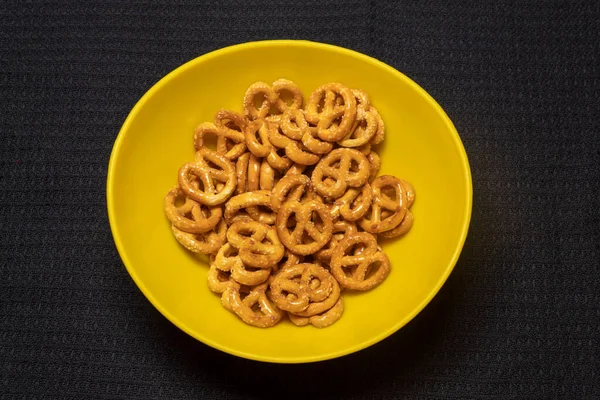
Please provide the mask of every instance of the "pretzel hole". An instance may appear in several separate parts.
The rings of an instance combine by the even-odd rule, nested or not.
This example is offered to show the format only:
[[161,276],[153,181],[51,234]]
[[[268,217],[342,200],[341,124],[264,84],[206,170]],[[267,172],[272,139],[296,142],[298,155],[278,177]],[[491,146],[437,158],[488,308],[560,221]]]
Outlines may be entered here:
[[348,169],[352,172],[359,172],[360,170],[360,164],[354,159],[352,159],[350,163],[350,169]]
[[320,214],[316,211],[312,211],[311,216],[311,220],[312,222],[319,231],[323,231],[325,223],[324,222]]
[[314,242],[314,240],[309,234],[307,230],[304,230],[301,239],[301,243],[304,244],[309,244],[313,242]]
[[258,208],[259,213],[264,215],[265,214],[270,215],[268,214],[273,214],[273,211],[267,206],[263,205],[259,205]]
[[311,290],[315,290],[317,289],[322,285],[321,280],[313,276],[309,282],[309,286]]
[[284,148],[278,148],[275,152],[278,156],[283,158],[286,155],[285,150]]
[[229,281],[230,277],[230,273],[219,269],[217,269],[217,280],[222,283]]
[[227,119],[223,119],[225,120],[222,120],[221,124],[229,129],[240,132],[243,132],[243,127],[238,126],[233,120]]
[[258,93],[253,96],[253,104],[256,109],[259,110],[263,107],[263,104],[268,103],[265,93],[261,92]]
[[262,312],[259,302],[255,302],[250,308],[254,313],[258,313]]
[[351,278],[352,278],[355,272],[358,267],[358,265],[349,265],[342,269],[346,277]]
[[210,135],[205,134],[204,136],[203,134],[202,144],[202,148],[207,148],[213,151],[217,151],[217,146],[218,136],[214,134],[208,134]]
[[288,107],[294,104],[294,95],[291,91],[286,89],[283,89],[278,92],[279,96],[279,100],[280,98]]
[[286,222],[286,227],[289,228],[293,228],[296,226],[297,222],[295,213],[291,213],[289,217]]
[[184,205],[186,201],[186,200],[185,196],[176,196],[174,201],[174,205],[177,209],[178,208]]
[[361,254],[362,251],[364,251],[364,244],[360,243],[356,243],[351,246],[345,249],[344,254],[347,255],[352,256]]
[[374,262],[370,263],[367,267],[367,269],[365,275],[364,280],[366,280],[374,276],[381,267],[383,263],[379,260],[375,260]]
[[224,252],[224,256],[228,258],[237,256],[239,254],[238,249],[232,246],[228,246],[227,250]]

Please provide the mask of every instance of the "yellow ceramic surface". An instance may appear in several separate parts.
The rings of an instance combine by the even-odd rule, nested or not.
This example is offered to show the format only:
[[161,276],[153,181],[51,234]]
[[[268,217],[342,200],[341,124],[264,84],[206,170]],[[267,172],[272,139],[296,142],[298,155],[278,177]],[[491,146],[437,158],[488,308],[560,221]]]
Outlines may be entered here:
[[[125,122],[115,143],[109,165],[107,187],[108,211],[114,240],[124,263],[137,285],[158,310],[181,329],[206,344],[234,355],[263,361],[293,363],[330,359],[360,350],[389,336],[411,320],[434,296],[448,277],[458,258],[467,233],[471,213],[472,189],[468,159],[455,128],[440,106],[417,84],[390,66],[360,53],[329,45],[302,41],[265,41],[232,46],[202,56],[176,69],[151,88],[134,107]],[[193,129],[202,122],[210,121],[219,108],[241,111],[244,92],[251,83],[258,81],[270,82],[283,77],[295,81],[307,96],[320,84],[335,81],[367,91],[386,123],[386,138],[380,152],[382,167],[380,174],[394,174],[413,183],[417,196],[413,208],[415,220],[413,228],[404,238],[383,245],[392,265],[390,276],[379,287],[365,293],[344,293],[345,310],[341,319],[330,327],[320,330],[311,326],[297,327],[286,320],[270,330],[248,326],[221,306],[219,297],[208,290],[206,282],[207,264],[184,249],[175,240],[163,211],[163,197],[175,185],[179,166],[193,158]]]

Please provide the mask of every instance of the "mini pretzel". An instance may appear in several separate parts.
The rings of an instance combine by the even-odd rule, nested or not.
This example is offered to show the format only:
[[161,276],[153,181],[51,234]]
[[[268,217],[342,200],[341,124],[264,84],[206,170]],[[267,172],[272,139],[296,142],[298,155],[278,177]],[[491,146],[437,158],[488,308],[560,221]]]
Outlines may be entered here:
[[307,198],[311,197],[312,188],[310,178],[307,176],[302,174],[300,175],[296,175],[286,176],[281,179],[273,189],[271,199],[271,203],[273,210],[278,211],[284,203],[289,201],[300,202],[302,198]]
[[[224,306],[232,311],[246,323],[252,326],[263,328],[271,327],[278,323],[284,315],[267,297],[266,291],[269,284],[265,283],[250,289],[246,296],[242,300],[242,286],[236,283],[230,285],[225,291],[222,296],[222,302]],[[259,310],[254,309],[258,305]]]
[[310,151],[315,154],[326,154],[330,152],[333,148],[333,144],[329,142],[322,141],[318,138],[317,133],[317,127],[310,127],[308,131],[302,136],[302,144]]
[[[205,136],[211,134],[217,138],[216,152],[231,160],[235,159],[245,152],[246,146],[243,133],[230,129],[219,127],[212,123],[204,122],[195,129],[194,134],[194,145],[197,151],[204,148],[204,144]],[[233,142],[233,146],[229,149],[228,142],[229,141]]]
[[369,184],[367,182],[360,190],[357,188],[348,188],[345,194],[336,200],[334,204],[339,206],[339,212],[344,219],[348,221],[355,221],[363,217],[368,211],[372,201],[372,190]]
[[371,150],[367,156],[367,158],[370,164],[370,167],[369,182],[372,182],[376,177],[380,169],[381,165],[381,160],[377,153]]
[[340,289],[338,283],[330,273],[325,269],[315,264],[307,263],[303,263],[282,268],[271,282],[270,287],[272,299],[280,309],[291,312],[299,316],[308,317],[321,313],[333,307],[339,298],[340,294]]
[[237,186],[235,193],[240,194],[249,191],[259,190],[260,169],[261,165],[260,160],[250,153],[245,153],[237,159],[236,164]]
[[[278,99],[275,104],[278,110],[283,113],[289,109],[298,109],[302,106],[303,100],[303,96],[301,91],[297,85],[292,81],[285,79],[279,79],[272,83],[272,88],[277,95]],[[292,102],[289,106],[282,98],[282,92],[286,91],[292,95]]]
[[[310,122],[317,125],[317,135],[323,140],[331,142],[336,142],[342,139],[349,133],[353,126],[356,118],[356,99],[350,89],[338,83],[330,83],[317,88],[311,95],[308,100],[306,110],[306,119]],[[323,110],[319,113],[318,108],[323,96],[325,97]],[[343,105],[336,105],[335,100],[338,95],[343,99]],[[341,122],[335,125],[334,121],[341,117]]]
[[377,122],[377,128],[376,132],[371,141],[371,144],[376,145],[380,143],[384,140],[385,136],[385,125],[383,120],[377,109],[371,106],[368,110],[374,115]]
[[239,220],[234,222],[229,228],[227,232],[227,238],[230,244],[238,249],[239,256],[243,263],[252,267],[261,268],[270,268],[280,261],[284,254],[284,247],[277,235],[275,228],[259,222],[250,220]]
[[225,241],[226,240],[227,226],[222,219],[219,224],[212,230],[208,232],[200,234],[197,234],[185,232],[172,225],[172,230],[175,237],[180,244],[191,252],[202,254],[215,254]]
[[[369,162],[365,156],[357,150],[344,148],[339,148],[332,151],[317,164],[312,175],[312,182],[315,189],[318,193],[326,197],[333,198],[338,198],[345,192],[348,186],[355,187],[361,186],[367,182],[370,171],[370,167]],[[331,185],[325,184],[324,179],[328,177],[332,178],[335,182]],[[351,171],[353,161],[358,164],[357,171]]]
[[220,294],[224,292],[232,282],[231,273],[228,271],[224,271],[216,267],[212,261],[209,268],[207,275],[207,281],[209,289],[214,292]]
[[248,149],[251,153],[260,158],[265,157],[270,153],[272,146],[268,137],[269,126],[265,121],[257,120],[250,123],[245,131],[245,142]]
[[333,223],[332,235],[331,239],[322,249],[315,253],[316,257],[320,262],[328,264],[330,263],[332,254],[334,249],[337,245],[343,238],[347,236],[351,236],[358,231],[355,224],[351,222],[341,220]]
[[401,236],[407,233],[412,227],[414,221],[414,217],[411,211],[407,210],[405,215],[402,221],[399,225],[394,228],[390,230],[379,233],[380,236],[386,239],[389,239]]
[[224,271],[230,271],[232,279],[240,284],[252,286],[260,284],[266,281],[269,277],[271,273],[271,268],[253,268],[244,264],[239,256],[239,251],[229,243],[225,243],[218,251],[215,257],[214,265],[217,268]]
[[308,151],[307,150],[302,143],[295,141],[291,140],[285,148],[285,152],[289,159],[295,163],[305,165],[313,165],[320,161],[320,156],[319,156]]
[[305,118],[302,110],[292,108],[288,108],[282,115],[280,123],[280,127],[283,134],[289,138],[297,141],[301,140],[305,133],[309,131],[309,126]]
[[[260,118],[265,118],[268,114],[271,106],[275,105],[278,99],[278,94],[267,84],[263,82],[257,82],[249,86],[244,97],[243,103],[245,115],[252,120]],[[263,96],[263,101],[258,109],[255,105],[255,100],[257,96]]]
[[[265,190],[257,190],[259,191],[247,192],[234,196],[226,203],[224,217],[228,225],[230,225],[236,220],[236,216],[240,210],[245,209],[251,218],[258,222],[270,225],[275,224],[276,218],[273,212],[271,191]],[[271,212],[264,211],[264,208],[269,208]],[[259,206],[263,207],[263,210],[259,210]]]
[[[191,233],[204,233],[213,229],[219,222],[222,216],[222,210],[220,206],[208,207],[188,198],[180,188],[176,186],[168,192],[164,200],[164,209],[167,217],[175,227],[183,231]],[[185,203],[180,206],[175,206],[176,198],[185,198]]]
[[323,313],[314,315],[310,317],[301,317],[294,314],[288,312],[288,315],[292,323],[297,326],[303,326],[311,324],[317,328],[323,328],[327,327],[331,325],[339,320],[342,314],[344,309],[342,297],[340,296],[338,300],[332,308],[328,310]]
[[[329,208],[321,202],[314,200],[309,200],[302,203],[291,201],[284,203],[279,209],[277,214],[276,225],[277,233],[282,243],[291,251],[297,254],[302,255],[312,254],[322,248],[331,238],[333,226]],[[318,215],[321,221],[320,226],[315,223],[314,214]],[[295,217],[295,226],[289,227],[292,215]]]
[[378,127],[376,118],[374,114],[361,108],[358,108],[356,120],[356,127],[347,134],[343,139],[338,142],[339,145],[345,147],[359,147],[368,143],[375,135]]
[[364,91],[359,89],[351,89],[352,92],[356,99],[357,105],[357,109],[360,108],[365,109],[363,110],[368,110],[370,106],[370,98],[368,94]]
[[[331,259],[331,272],[342,287],[354,290],[368,290],[380,284],[386,278],[390,271],[390,265],[389,260],[385,254],[378,248],[376,238],[371,234],[367,232],[359,232],[340,241],[334,250]],[[361,246],[359,251],[349,252],[357,245]],[[371,273],[370,269],[373,269],[374,264],[376,269]]]
[[[379,233],[393,229],[400,224],[406,214],[407,206],[407,202],[406,193],[402,184],[398,178],[390,175],[384,175],[376,178],[371,184],[373,191],[373,198],[370,210],[358,223],[365,231],[372,233]],[[388,196],[385,192],[387,190],[393,191],[393,197]],[[392,213],[388,216],[384,216],[382,211],[389,211]]]
[[[196,153],[196,161],[187,163],[182,166],[179,171],[179,185],[186,195],[200,203],[211,206],[221,204],[232,194],[236,187],[237,183],[237,179],[233,164],[223,156],[209,149],[204,148]],[[190,180],[189,173],[194,175],[203,183],[203,189],[193,187]],[[219,191],[215,186],[214,181],[220,182],[224,183],[224,187]],[[209,167],[208,161],[221,168],[221,169]]]

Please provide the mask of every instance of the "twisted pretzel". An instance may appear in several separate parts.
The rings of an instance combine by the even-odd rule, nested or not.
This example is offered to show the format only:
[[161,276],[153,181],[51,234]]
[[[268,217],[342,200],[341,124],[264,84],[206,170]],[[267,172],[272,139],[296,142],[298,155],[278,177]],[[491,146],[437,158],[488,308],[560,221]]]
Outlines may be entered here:
[[[303,101],[303,95],[301,91],[297,85],[292,81],[285,79],[279,79],[272,83],[272,90],[277,94],[278,98],[275,104],[276,108],[283,113],[289,109],[300,109],[302,105]],[[292,101],[289,105],[283,100],[282,95],[283,92],[289,92],[292,96]]]
[[[406,214],[407,206],[407,202],[406,193],[402,184],[398,178],[390,175],[384,175],[376,178],[371,184],[373,191],[373,198],[370,210],[358,223],[365,231],[372,233],[379,233],[393,229],[400,224]],[[392,191],[392,197],[389,196],[385,191]],[[382,211],[390,211],[389,215],[384,215]]]
[[208,286],[210,290],[216,293],[221,294],[225,291],[232,282],[231,275],[230,271],[224,271],[220,269],[211,261],[209,269],[207,273],[207,280]]
[[[249,87],[245,93],[243,103],[245,115],[252,120],[261,118],[265,118],[268,114],[272,106],[276,104],[279,96],[269,85],[263,82],[256,82]],[[263,96],[262,104],[257,108],[255,104],[258,95]]]
[[317,260],[323,263],[328,264],[330,263],[333,251],[337,245],[344,237],[351,236],[358,231],[355,224],[351,222],[341,220],[333,223],[332,236],[330,240],[322,249],[315,253]]
[[[167,193],[164,200],[164,209],[167,217],[175,227],[183,231],[191,233],[204,233],[213,229],[219,222],[222,216],[222,210],[220,206],[208,207],[188,198],[180,188],[176,186]],[[176,206],[176,200],[184,197],[185,203],[180,206]]]
[[215,257],[214,265],[217,268],[224,271],[230,271],[230,275],[233,280],[241,284],[252,286],[260,284],[266,281],[269,277],[271,273],[271,268],[255,268],[245,265],[239,256],[239,251],[229,243],[225,243],[218,251]]
[[[195,129],[194,134],[194,146],[196,150],[201,150],[204,146],[205,136],[210,134],[214,135],[217,139],[216,151],[230,160],[233,160],[240,156],[245,151],[246,147],[243,133],[234,130],[221,128],[212,123],[204,122]],[[230,148],[228,141],[233,142],[233,146]]]
[[281,243],[274,228],[260,222],[249,220],[239,220],[234,222],[229,228],[227,232],[227,238],[230,244],[238,249],[240,259],[245,264],[253,267],[266,269],[272,267],[280,261],[284,254],[284,247]]
[[222,219],[219,224],[212,230],[208,232],[199,234],[200,233],[191,233],[185,232],[172,225],[172,231],[177,241],[185,248],[192,252],[202,254],[215,254],[225,241],[226,239],[227,226]]
[[[397,226],[388,231],[381,232],[379,235],[387,239],[393,238],[401,236],[405,234],[410,230],[412,226],[414,221],[414,217],[411,211],[407,209],[404,217],[401,223]],[[410,208],[414,202],[415,198],[415,192],[413,186],[408,182],[400,178],[400,182],[401,182],[407,197],[407,208]]]
[[263,120],[256,120],[249,124],[245,132],[245,142],[248,149],[252,154],[259,158],[266,157],[272,149],[272,146],[268,137],[269,125]]
[[340,296],[340,289],[338,283],[330,273],[325,269],[315,264],[307,263],[303,263],[290,266],[280,270],[270,283],[271,296],[276,305],[282,310],[288,311],[302,317],[309,317],[323,312],[333,307]]
[[290,140],[290,141],[285,148],[285,152],[289,159],[295,163],[305,165],[313,165],[320,161],[320,156],[307,151],[306,147],[301,143],[296,141]]
[[309,177],[303,174],[299,175],[284,176],[273,189],[271,199],[271,203],[273,210],[278,211],[285,202],[292,201],[299,202],[305,198],[312,198],[312,191],[311,182]]
[[368,143],[375,136],[378,127],[376,118],[374,114],[361,108],[358,108],[356,120],[355,128],[348,133],[342,140],[338,141],[338,145],[345,147],[359,147]]
[[309,126],[304,116],[303,111],[296,108],[288,108],[282,115],[280,123],[280,127],[284,135],[290,139],[297,140],[301,140],[304,135],[309,131]]
[[310,317],[302,317],[288,312],[288,316],[292,323],[297,326],[303,326],[311,324],[317,328],[324,328],[329,326],[336,322],[340,319],[344,309],[342,297],[340,296],[334,306],[330,309],[320,314],[317,314]]
[[[336,142],[344,138],[351,130],[355,122],[357,110],[356,107],[356,99],[350,89],[338,83],[330,83],[317,88],[311,95],[308,100],[305,115],[307,121],[317,125],[317,135],[323,140],[330,142]],[[323,109],[319,112],[319,105],[325,96]],[[340,96],[342,104],[336,104],[336,96]],[[333,123],[338,119],[342,118],[339,124]]]
[[222,296],[222,302],[225,307],[233,312],[246,323],[252,326],[263,328],[271,327],[278,323],[284,315],[267,297],[266,292],[268,286],[267,282],[251,289],[246,294],[241,285],[235,283],[228,286]]
[[323,141],[320,140],[317,135],[317,127],[309,127],[308,131],[302,136],[302,144],[311,152],[315,154],[326,154],[330,152],[333,148],[333,144],[329,142]]
[[[390,271],[390,265],[389,260],[385,254],[378,248],[376,238],[368,232],[359,232],[340,241],[334,250],[331,259],[331,272],[340,285],[348,289],[359,290],[368,290],[373,288],[380,284],[386,278]],[[355,250],[357,245],[359,250]]]
[[[223,156],[209,149],[204,148],[196,153],[196,161],[184,164],[179,171],[179,185],[183,192],[192,199],[200,203],[211,206],[217,205],[223,203],[232,194],[236,187],[237,183],[237,179],[233,164]],[[189,176],[190,174],[195,175],[203,186],[202,190],[193,186]],[[219,190],[215,185],[214,181],[224,183],[224,187]],[[220,168],[220,169],[209,167],[209,162]]]
[[[348,186],[355,187],[361,186],[367,182],[370,173],[369,162],[363,154],[353,149],[339,148],[332,151],[317,164],[312,175],[312,182],[315,189],[319,194],[329,198],[338,198],[345,192]],[[334,184],[326,184],[324,178],[332,178]],[[352,162],[357,164],[356,170],[352,171]]]
[[[225,220],[229,226],[236,220],[241,220],[244,216],[243,214],[238,214],[239,210],[245,209],[250,218],[261,223],[269,225],[275,225],[276,217],[273,211],[271,191],[265,190],[258,190],[256,191],[243,193],[232,197],[225,205]],[[262,211],[258,206],[263,207]],[[265,211],[266,207],[269,211]]]
[[[329,208],[321,202],[314,200],[309,200],[302,203],[291,201],[284,203],[279,209],[277,214],[276,225],[277,233],[282,243],[291,251],[297,254],[302,255],[312,254],[322,248],[331,238],[333,226]],[[291,226],[288,224],[293,223],[292,216],[294,216],[295,225]],[[315,213],[318,218],[315,218]]]
[[345,194],[336,200],[334,204],[339,206],[339,212],[344,219],[348,221],[356,221],[363,217],[368,211],[372,201],[372,191],[369,184],[365,183],[361,190],[354,188],[348,188]]

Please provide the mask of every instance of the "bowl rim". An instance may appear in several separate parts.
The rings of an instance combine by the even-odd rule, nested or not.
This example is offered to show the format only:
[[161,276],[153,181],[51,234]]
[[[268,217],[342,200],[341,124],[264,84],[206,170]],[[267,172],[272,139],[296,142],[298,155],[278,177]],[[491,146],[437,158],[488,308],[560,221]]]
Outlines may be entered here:
[[[446,113],[430,94],[411,79],[396,69],[381,61],[356,51],[335,45],[305,40],[264,40],[238,44],[221,48],[199,56],[179,66],[155,83],[137,102],[129,113],[120,129],[112,149],[108,167],[106,189],[108,218],[113,238],[119,254],[124,265],[137,286],[156,309],[177,327],[204,344],[232,355],[258,361],[278,363],[306,363],[338,358],[364,349],[383,340],[399,330],[420,313],[439,291],[456,265],[464,245],[469,228],[472,211],[472,179],[469,162],[464,146],[454,125]],[[116,224],[114,190],[115,169],[123,140],[133,120],[149,99],[170,81],[183,72],[205,61],[242,50],[263,48],[272,46],[298,46],[326,50],[358,58],[363,61],[384,69],[403,81],[424,97],[443,119],[451,135],[459,155],[464,172],[467,211],[462,223],[459,242],[444,272],[421,303],[389,329],[383,331],[369,339],[344,349],[311,356],[285,357],[276,357],[250,353],[238,350],[210,339],[195,331],[165,308],[158,299],[153,296],[137,274],[128,257]]]

